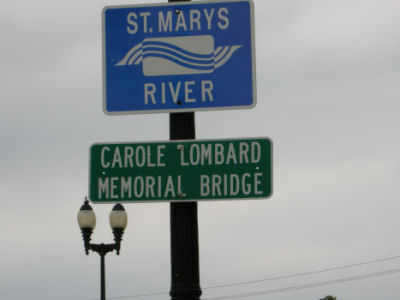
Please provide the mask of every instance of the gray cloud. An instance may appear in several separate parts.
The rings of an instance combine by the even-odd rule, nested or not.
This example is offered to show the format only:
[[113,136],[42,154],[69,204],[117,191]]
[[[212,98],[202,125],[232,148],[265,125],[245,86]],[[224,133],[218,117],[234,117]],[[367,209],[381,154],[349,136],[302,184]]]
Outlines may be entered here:
[[[256,30],[258,103],[255,109],[196,113],[197,138],[216,138],[270,136],[274,144],[274,195],[269,200],[209,202],[199,204],[201,280],[204,286],[265,278],[396,255],[399,247],[397,240],[400,168],[398,132],[399,124],[399,56],[400,40],[397,33],[399,4],[395,1],[266,1],[256,0]],[[0,149],[1,232],[3,237],[1,250],[0,299],[94,299],[98,294],[98,254],[84,255],[81,236],[74,218],[87,193],[89,145],[95,142],[168,140],[168,114],[107,117],[102,111],[101,86],[101,31],[100,12],[105,2],[6,1],[0,15],[0,77],[1,85],[0,135],[2,142]],[[169,204],[127,204],[129,223],[120,257],[110,254],[107,258],[108,296],[129,295],[169,289]],[[333,293],[340,299],[395,299],[398,294],[396,275],[363,281],[254,298],[259,299],[317,299]],[[394,268],[399,264],[395,262],[355,270],[259,285],[254,287],[215,291],[204,291],[205,295],[219,295],[282,287]],[[112,241],[112,235],[106,220],[112,205],[94,205],[98,219],[94,241]],[[162,296],[150,299],[166,299]]]

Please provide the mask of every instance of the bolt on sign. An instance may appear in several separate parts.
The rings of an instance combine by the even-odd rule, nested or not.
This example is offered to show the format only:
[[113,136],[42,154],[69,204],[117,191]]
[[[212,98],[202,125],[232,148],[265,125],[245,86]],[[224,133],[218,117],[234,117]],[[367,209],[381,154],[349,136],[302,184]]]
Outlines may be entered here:
[[180,202],[185,201],[263,198],[271,197],[272,191],[272,142],[267,138],[249,138],[245,139],[195,140],[137,143],[95,144],[90,147],[89,197],[94,202],[135,202],[168,201]]
[[252,108],[256,103],[256,94],[253,1],[249,0],[213,0],[211,1],[181,2],[128,6],[110,6],[103,9],[102,19],[103,25],[103,107],[106,114],[123,114],[207,110],[234,108]]

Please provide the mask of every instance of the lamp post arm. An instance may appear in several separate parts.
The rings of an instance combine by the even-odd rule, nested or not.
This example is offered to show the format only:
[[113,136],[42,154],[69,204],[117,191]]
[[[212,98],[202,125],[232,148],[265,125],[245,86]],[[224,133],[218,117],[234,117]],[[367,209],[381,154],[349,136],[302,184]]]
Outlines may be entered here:
[[116,243],[110,244],[103,244],[105,243],[97,244],[90,243],[86,246],[89,247],[86,249],[96,252],[101,256],[105,256],[108,252],[111,252],[118,249],[119,247],[120,246]]

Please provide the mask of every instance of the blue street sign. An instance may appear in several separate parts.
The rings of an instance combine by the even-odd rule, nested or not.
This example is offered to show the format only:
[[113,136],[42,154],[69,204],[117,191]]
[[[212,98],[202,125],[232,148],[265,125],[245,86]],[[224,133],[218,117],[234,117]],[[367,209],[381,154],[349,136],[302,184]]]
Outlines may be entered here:
[[152,5],[122,6],[105,7],[103,11],[103,101],[104,111],[108,114],[125,114],[247,108],[253,107],[256,103],[256,89],[253,4],[252,0],[242,0],[218,1],[207,1],[163,3]]

